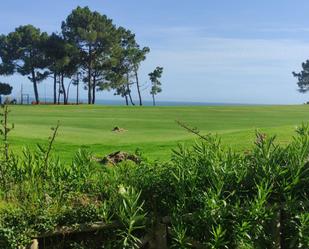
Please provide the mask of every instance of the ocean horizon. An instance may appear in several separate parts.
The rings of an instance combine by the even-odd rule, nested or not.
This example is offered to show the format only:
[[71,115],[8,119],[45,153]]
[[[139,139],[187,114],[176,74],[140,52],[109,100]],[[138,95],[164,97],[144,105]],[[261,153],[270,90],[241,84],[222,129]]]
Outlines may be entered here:
[[[156,106],[222,106],[229,105],[227,106],[247,105],[260,105],[258,104],[238,103],[216,102],[208,102],[180,101],[156,101]],[[117,100],[97,100],[96,103],[98,105],[125,105],[125,101]],[[149,100],[146,100],[142,102],[144,106],[153,106],[153,102]],[[135,105],[138,105],[138,102],[135,102]]]
[[[199,102],[191,101],[162,101],[158,100],[157,102],[156,100],[156,106],[249,106],[270,105],[283,105],[281,104],[271,104],[245,103],[241,103],[219,102],[207,102],[197,101]],[[99,99],[97,99],[95,105],[119,106],[125,106],[126,104],[124,100]],[[41,98],[41,103],[52,103],[54,99],[50,98]],[[153,102],[150,100],[144,100],[143,102],[143,106],[153,106]],[[80,104],[87,104],[87,99],[80,99]],[[32,97],[30,97],[29,100],[30,103],[36,100]],[[75,99],[71,99],[70,98],[69,103],[75,103]],[[138,102],[136,99],[134,102],[136,106],[138,106]],[[17,99],[17,103],[20,103],[20,99]],[[130,103],[129,106],[133,106]],[[24,99],[24,103],[25,105],[25,101]],[[59,102],[62,103],[64,102]]]

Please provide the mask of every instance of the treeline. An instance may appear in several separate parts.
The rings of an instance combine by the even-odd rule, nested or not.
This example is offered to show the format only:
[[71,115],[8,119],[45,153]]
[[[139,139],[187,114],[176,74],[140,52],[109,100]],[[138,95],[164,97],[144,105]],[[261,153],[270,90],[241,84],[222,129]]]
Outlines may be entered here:
[[[139,78],[139,67],[151,50],[147,47],[141,47],[137,42],[133,32],[123,27],[118,27],[107,16],[91,10],[87,7],[76,7],[61,25],[61,32],[49,34],[31,25],[20,26],[9,34],[0,36],[0,75],[10,76],[16,73],[26,77],[32,82],[33,86],[35,101],[38,105],[40,101],[38,84],[49,78],[53,78],[53,104],[59,103],[62,99],[64,104],[68,103],[70,89],[71,85],[76,85],[76,103],[79,103],[79,94],[80,84],[87,92],[88,104],[94,104],[96,100],[96,92],[106,90],[110,90],[125,99],[127,105],[135,105],[132,96],[132,88],[136,89],[138,97],[138,104],[142,106],[142,89]],[[162,73],[162,67],[157,67],[149,76],[151,84],[151,93],[155,105],[154,96],[161,91],[161,84],[159,80]]]

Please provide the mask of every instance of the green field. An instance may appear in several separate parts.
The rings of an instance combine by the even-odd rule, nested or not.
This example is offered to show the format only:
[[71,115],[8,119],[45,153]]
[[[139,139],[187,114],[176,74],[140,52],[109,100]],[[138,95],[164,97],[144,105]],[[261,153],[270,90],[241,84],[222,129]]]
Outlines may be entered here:
[[[309,106],[304,105],[294,106],[221,106],[187,107],[136,107],[86,106],[11,106],[10,121],[15,124],[15,128],[10,135],[10,141],[14,150],[20,152],[23,146],[33,147],[38,143],[45,144],[51,132],[49,128],[55,125],[59,119],[61,125],[59,134],[56,140],[56,150],[62,158],[67,160],[81,147],[86,148],[98,155],[103,155],[117,150],[132,151],[138,148],[147,156],[153,159],[167,159],[174,147],[180,142],[191,143],[195,138],[176,124],[175,120],[179,120],[191,126],[199,128],[201,132],[219,134],[224,144],[230,145],[238,150],[242,150],[249,147],[254,140],[254,134],[256,129],[269,134],[276,134],[279,142],[284,143],[290,139],[296,126],[309,120]],[[116,125],[127,130],[125,132],[117,133],[111,131]]]

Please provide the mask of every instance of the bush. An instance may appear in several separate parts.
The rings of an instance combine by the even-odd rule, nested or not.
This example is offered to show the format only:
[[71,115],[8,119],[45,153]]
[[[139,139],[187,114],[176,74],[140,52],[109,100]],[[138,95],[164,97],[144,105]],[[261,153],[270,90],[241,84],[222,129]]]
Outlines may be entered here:
[[46,146],[39,146],[36,151],[25,150],[22,156],[9,152],[7,139],[5,140],[3,153],[0,153],[0,203],[5,203],[0,210],[0,248],[16,248],[26,245],[32,237],[55,229],[60,226],[72,226],[82,223],[89,223],[102,220],[107,223],[114,222],[120,226],[112,232],[116,234],[103,242],[111,248],[139,248],[140,238],[163,222],[169,227],[168,243],[170,248],[215,248],[246,249],[253,248],[260,249],[277,247],[309,249],[309,184],[309,126],[303,125],[296,130],[296,135],[288,145],[282,146],[275,143],[275,138],[258,133],[253,147],[244,153],[237,153],[221,144],[220,139],[215,136],[201,136],[194,146],[188,148],[181,145],[174,151],[169,162],[163,163],[144,160],[138,165],[131,162],[125,162],[113,167],[106,167],[96,164],[92,159],[91,152],[79,151],[69,165],[50,155],[58,126],[53,131],[52,138]]

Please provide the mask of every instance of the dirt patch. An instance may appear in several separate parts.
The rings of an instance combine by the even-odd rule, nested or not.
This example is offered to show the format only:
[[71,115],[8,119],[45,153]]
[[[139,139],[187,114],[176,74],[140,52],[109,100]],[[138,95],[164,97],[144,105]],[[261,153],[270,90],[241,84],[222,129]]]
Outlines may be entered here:
[[117,151],[107,155],[103,158],[95,158],[96,161],[102,164],[109,165],[115,165],[119,163],[124,161],[128,161],[128,160],[133,162],[139,164],[141,161],[140,157],[134,154],[133,154],[126,152],[121,151]]
[[116,126],[112,129],[112,133],[113,132],[119,133],[124,132],[128,130],[121,128],[117,126]]

